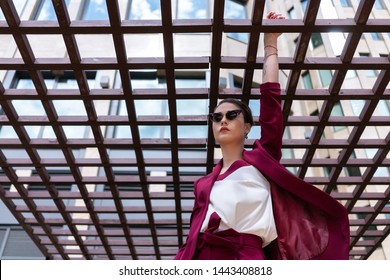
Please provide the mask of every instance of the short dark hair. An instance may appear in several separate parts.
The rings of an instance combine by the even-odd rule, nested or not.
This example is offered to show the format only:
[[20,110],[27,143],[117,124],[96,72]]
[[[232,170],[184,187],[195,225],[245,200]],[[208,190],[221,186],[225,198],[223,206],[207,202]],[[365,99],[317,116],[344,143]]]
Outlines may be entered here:
[[215,108],[214,111],[222,104],[225,103],[230,103],[235,105],[241,109],[243,114],[245,123],[249,123],[252,127],[253,125],[253,119],[252,112],[249,106],[245,103],[240,100],[232,98],[229,98],[221,100]]

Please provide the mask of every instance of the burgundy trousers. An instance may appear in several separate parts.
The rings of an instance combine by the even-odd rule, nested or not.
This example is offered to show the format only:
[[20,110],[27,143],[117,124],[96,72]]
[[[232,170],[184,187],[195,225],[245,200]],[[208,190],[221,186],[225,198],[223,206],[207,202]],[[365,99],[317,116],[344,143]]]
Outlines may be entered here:
[[240,233],[232,229],[216,232],[219,226],[221,219],[215,211],[210,218],[207,230],[203,233],[200,233],[197,245],[197,249],[195,254],[194,259],[199,260],[264,260],[265,256],[262,247],[262,239],[258,236],[252,234]]

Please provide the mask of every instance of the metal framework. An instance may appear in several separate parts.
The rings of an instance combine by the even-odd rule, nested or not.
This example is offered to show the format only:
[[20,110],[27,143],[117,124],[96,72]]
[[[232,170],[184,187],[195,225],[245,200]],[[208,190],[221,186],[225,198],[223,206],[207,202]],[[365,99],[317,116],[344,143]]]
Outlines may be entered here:
[[[0,58],[0,70],[27,70],[36,90],[8,89],[0,82],[0,104],[4,114],[0,116],[0,125],[12,126],[19,139],[0,139],[0,163],[3,171],[0,175],[0,197],[45,256],[50,259],[171,259],[188,234],[190,207],[182,205],[184,200],[194,199],[192,192],[181,188],[199,178],[180,173],[180,167],[204,166],[209,173],[215,163],[214,156],[215,146],[210,125],[207,139],[182,139],[178,137],[178,125],[207,125],[206,116],[177,116],[176,99],[210,99],[210,109],[215,106],[219,97],[234,96],[245,100],[260,99],[258,89],[251,87],[255,70],[262,69],[263,57],[258,55],[259,35],[265,32],[299,33],[295,54],[291,57],[280,57],[280,69],[289,70],[288,80],[282,94],[285,126],[314,126],[310,139],[284,139],[283,148],[306,150],[302,158],[282,159],[282,165],[298,168],[297,175],[311,183],[324,186],[323,190],[342,202],[349,211],[351,228],[350,257],[354,259],[367,259],[390,233],[390,178],[374,176],[379,167],[390,167],[390,116],[373,116],[379,100],[389,100],[390,57],[356,58],[354,54],[363,33],[390,32],[390,21],[386,19],[369,19],[375,0],[361,1],[354,19],[317,19],[320,1],[309,1],[303,20],[264,20],[265,1],[254,1],[250,20],[224,20],[224,0],[215,0],[212,19],[173,20],[171,1],[161,1],[162,20],[120,20],[118,0],[107,1],[109,21],[71,21],[64,1],[52,0],[58,21],[21,21],[12,1],[3,0],[0,5],[6,21],[0,21],[0,34],[12,35],[21,57]],[[149,58],[129,57],[126,52],[124,35],[129,34],[145,34],[162,33],[165,57]],[[348,36],[340,57],[307,57],[306,53],[312,33],[324,33],[333,31],[346,32]],[[174,51],[174,33],[211,33],[212,45],[210,57],[176,57]],[[77,34],[112,34],[116,57],[81,58],[76,38]],[[62,36],[69,58],[36,58],[28,38],[31,34],[58,34]],[[132,90],[131,69],[160,69],[165,71],[167,89]],[[210,82],[207,88],[177,89],[175,85],[175,73],[176,69],[205,69],[210,71]],[[303,69],[330,69],[335,71],[329,88],[308,90],[296,89]],[[91,90],[88,85],[85,71],[107,69],[119,71],[122,89]],[[229,32],[245,32],[250,34],[247,55],[242,57],[223,57],[221,51],[223,34]],[[43,70],[73,70],[79,90],[48,90],[42,75]],[[347,70],[375,69],[380,72],[373,87],[361,89],[341,89]],[[135,100],[163,98],[168,101],[169,117],[137,117],[135,113]],[[366,100],[360,116],[335,117],[330,114],[336,102],[353,99]],[[96,100],[125,100],[128,116],[110,116],[98,115],[95,105]],[[79,100],[83,102],[88,116],[58,116],[53,100]],[[244,69],[242,89],[219,88],[220,69]],[[41,100],[46,116],[18,116],[12,100]],[[290,114],[293,103],[301,100],[323,100],[318,116],[295,116]],[[138,127],[145,124],[170,126],[170,139],[141,139]],[[119,139],[105,138],[99,126],[127,125],[131,130],[132,139]],[[94,136],[90,139],[67,139],[63,125],[90,126]],[[57,139],[32,139],[26,131],[25,125],[52,126]],[[347,139],[326,139],[322,137],[326,126],[344,125],[354,127]],[[361,136],[367,126],[387,127],[387,135],[380,139],[362,139]],[[207,152],[203,159],[183,159],[179,158],[179,150],[186,148],[202,148]],[[144,149],[170,149],[170,157],[157,159],[145,158]],[[107,149],[134,149],[135,158],[110,158]],[[151,166],[172,167],[172,173],[167,176],[150,176],[145,168]],[[100,158],[76,158],[73,149],[96,148]],[[306,177],[309,167],[328,167],[331,171],[329,177]],[[354,149],[377,149],[373,159],[351,158]],[[340,172],[346,165],[365,169],[361,176],[343,177]],[[136,166],[139,174],[122,176],[115,174],[114,167]],[[337,158],[319,158],[314,155],[321,149],[337,149],[341,151]],[[39,149],[57,149],[63,152],[64,158],[43,158]],[[149,184],[173,184],[173,191],[149,193]],[[104,170],[104,175],[84,176],[80,170],[84,167],[98,167]],[[26,152],[26,158],[6,157],[2,149],[20,149]],[[68,167],[71,174],[51,175],[48,169],[61,166]],[[16,170],[22,167],[35,170],[34,176],[18,176]],[[109,191],[90,191],[89,184],[103,184],[109,187]],[[136,191],[121,190],[118,186],[136,183],[142,187]],[[77,191],[63,191],[56,187],[62,184],[77,185]],[[134,220],[127,218],[128,213],[146,213],[147,218]],[[125,200],[144,200],[144,207],[123,204]],[[93,203],[97,200],[111,201],[113,206],[98,206]],[[45,185],[45,190],[29,190],[28,185]],[[337,191],[337,186],[355,186],[352,191]],[[168,206],[155,206],[152,201],[168,201]],[[369,185],[381,185],[381,191],[369,191]],[[41,206],[37,200],[52,200],[50,206]],[[116,214],[110,219],[101,219],[100,214]],[[172,214],[167,218],[159,218],[159,214]],[[249,148],[254,139],[248,139],[246,143]],[[77,201],[70,207],[65,201]],[[47,214],[58,214],[55,218]]]

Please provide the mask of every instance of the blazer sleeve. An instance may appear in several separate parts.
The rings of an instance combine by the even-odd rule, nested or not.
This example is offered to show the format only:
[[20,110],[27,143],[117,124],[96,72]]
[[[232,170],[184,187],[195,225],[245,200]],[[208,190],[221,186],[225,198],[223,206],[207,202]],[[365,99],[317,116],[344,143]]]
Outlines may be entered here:
[[261,135],[260,139],[255,141],[254,146],[254,150],[260,146],[262,146],[272,157],[278,161],[280,161],[282,154],[281,150],[282,146],[283,128],[283,117],[281,107],[281,96],[280,83],[268,82],[260,85],[260,90],[261,94],[260,101],[260,111],[259,122],[261,129]]

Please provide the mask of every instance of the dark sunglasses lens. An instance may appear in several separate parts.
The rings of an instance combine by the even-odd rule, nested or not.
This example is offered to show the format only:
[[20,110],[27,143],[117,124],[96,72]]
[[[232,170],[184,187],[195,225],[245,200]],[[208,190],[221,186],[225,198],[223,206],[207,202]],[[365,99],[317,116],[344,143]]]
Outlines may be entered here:
[[231,120],[235,119],[238,115],[240,111],[228,111],[226,114],[226,118],[229,120]]
[[223,119],[223,115],[220,113],[214,113],[213,115],[213,119],[215,122],[219,122]]
[[[210,113],[209,116],[210,120],[216,122],[220,122],[223,118],[223,114],[221,113]],[[228,120],[232,120],[236,118],[241,111],[237,110],[233,110],[235,111],[229,111],[226,113],[226,117]]]
[[221,113],[211,113],[210,115],[209,113],[210,120],[215,122],[219,122],[221,121],[223,117]]

